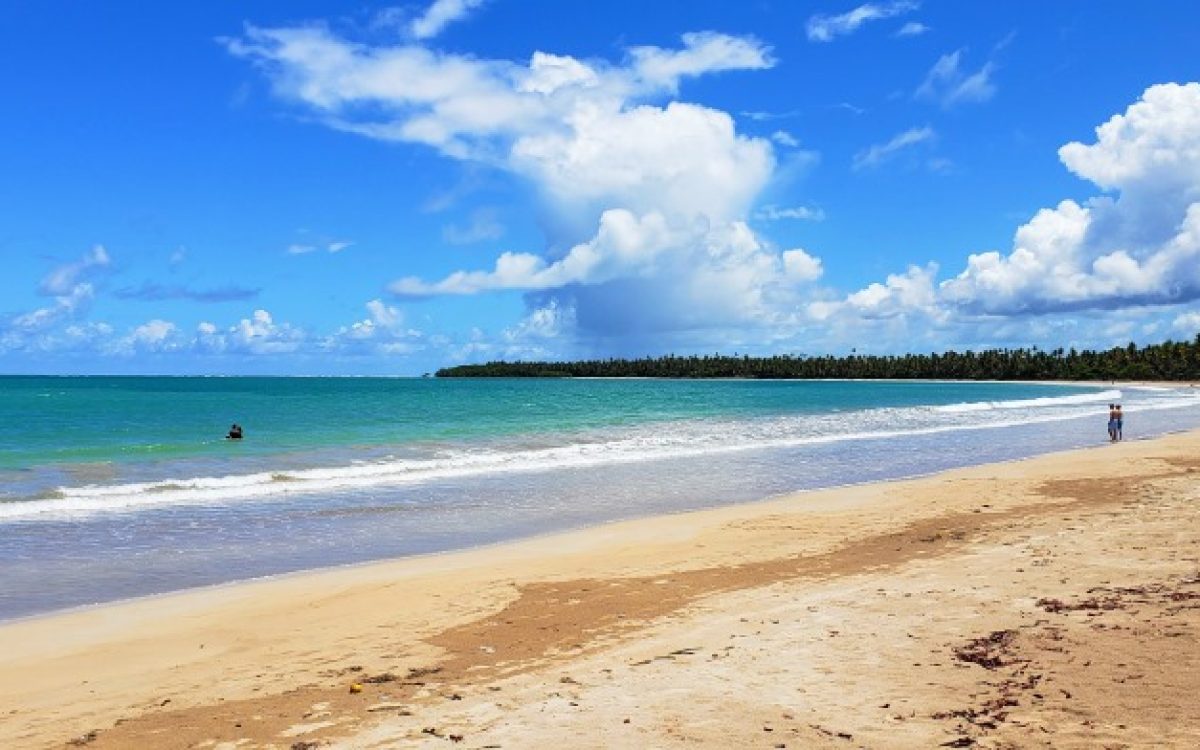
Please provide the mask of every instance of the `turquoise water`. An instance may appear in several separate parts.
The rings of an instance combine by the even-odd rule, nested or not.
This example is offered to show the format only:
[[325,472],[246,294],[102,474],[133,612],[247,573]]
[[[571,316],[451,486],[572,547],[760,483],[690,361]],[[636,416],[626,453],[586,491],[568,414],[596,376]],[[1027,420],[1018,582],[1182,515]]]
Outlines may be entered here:
[[[0,421],[15,428],[0,436],[0,470],[58,463],[129,462],[188,457],[236,458],[335,446],[370,446],[465,440],[708,417],[749,417],[778,414],[814,414],[888,406],[902,407],[1027,398],[1095,392],[1089,388],[995,383],[872,383],[867,386],[843,382],[598,380],[456,380],[349,378],[252,378],[0,377]],[[233,421],[244,425],[251,439],[235,445],[221,438]]]
[[[14,378],[0,380],[0,488],[0,618],[302,569],[459,548],[619,519],[753,500],[789,491],[890,478],[1104,442],[1108,401],[1121,400],[1127,412],[1131,439],[1200,426],[1200,401],[1190,389],[1133,389],[1012,383],[593,380],[465,380],[284,378]],[[233,421],[246,427],[245,441],[222,439]]]

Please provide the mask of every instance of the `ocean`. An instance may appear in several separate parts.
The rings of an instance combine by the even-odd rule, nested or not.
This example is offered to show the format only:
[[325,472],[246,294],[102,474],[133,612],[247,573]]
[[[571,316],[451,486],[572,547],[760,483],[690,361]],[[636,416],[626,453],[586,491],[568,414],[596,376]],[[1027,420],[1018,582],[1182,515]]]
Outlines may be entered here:
[[[0,386],[0,540],[0,619],[294,571],[470,547],[616,520],[755,500],[786,492],[917,475],[949,468],[1106,443],[1107,403],[1119,400],[1127,411],[1126,437],[1136,439],[1200,426],[1200,396],[1190,388],[1141,388],[1011,383],[808,381],[548,380],[471,379],[2,377]],[[222,438],[234,421],[245,427],[241,442]]]

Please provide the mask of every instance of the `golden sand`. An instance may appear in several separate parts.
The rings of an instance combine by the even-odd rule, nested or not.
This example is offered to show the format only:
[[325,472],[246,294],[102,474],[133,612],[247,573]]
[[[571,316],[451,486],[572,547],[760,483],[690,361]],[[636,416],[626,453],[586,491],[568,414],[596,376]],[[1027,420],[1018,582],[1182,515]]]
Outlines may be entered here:
[[1200,725],[1200,432],[953,471],[926,478],[804,493],[760,503],[628,522],[458,553],[401,560],[188,592],[13,623],[0,629],[0,748],[171,748],[622,747],[904,748],[951,747],[1199,747]]

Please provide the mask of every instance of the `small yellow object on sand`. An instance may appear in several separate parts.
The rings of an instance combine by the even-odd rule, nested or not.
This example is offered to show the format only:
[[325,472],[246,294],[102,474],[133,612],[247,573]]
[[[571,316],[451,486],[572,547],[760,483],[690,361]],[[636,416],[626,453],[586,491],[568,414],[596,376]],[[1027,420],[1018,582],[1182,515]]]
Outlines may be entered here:
[[363,691],[363,687],[360,683],[355,683],[350,685],[349,692],[353,694],[361,693]]

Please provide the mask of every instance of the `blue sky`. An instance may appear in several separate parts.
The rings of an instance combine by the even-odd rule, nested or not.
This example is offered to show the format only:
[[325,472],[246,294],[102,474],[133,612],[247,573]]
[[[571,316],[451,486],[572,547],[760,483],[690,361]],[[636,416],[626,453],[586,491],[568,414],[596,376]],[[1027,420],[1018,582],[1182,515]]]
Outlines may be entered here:
[[1009,346],[1098,346],[1194,337],[1200,329],[1200,77],[1193,47],[1200,9],[1196,3],[771,2],[535,3],[507,0],[440,0],[430,3],[24,3],[7,7],[0,82],[11,104],[0,124],[0,260],[0,373],[416,374],[462,361],[703,352],[799,353],[894,352]]

